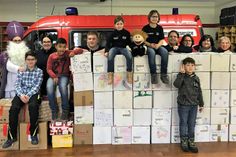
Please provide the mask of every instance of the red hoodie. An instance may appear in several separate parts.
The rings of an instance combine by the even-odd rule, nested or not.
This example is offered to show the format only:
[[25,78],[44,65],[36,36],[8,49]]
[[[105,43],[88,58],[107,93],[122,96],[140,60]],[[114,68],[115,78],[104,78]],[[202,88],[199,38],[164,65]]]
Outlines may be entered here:
[[57,78],[61,76],[68,76],[69,78],[70,72],[69,68],[70,64],[70,58],[69,56],[71,52],[75,54],[80,54],[84,51],[81,49],[77,49],[75,50],[69,50],[65,51],[63,55],[58,55],[58,53],[56,52],[52,53],[49,57],[47,63],[47,71],[50,77],[53,78]]

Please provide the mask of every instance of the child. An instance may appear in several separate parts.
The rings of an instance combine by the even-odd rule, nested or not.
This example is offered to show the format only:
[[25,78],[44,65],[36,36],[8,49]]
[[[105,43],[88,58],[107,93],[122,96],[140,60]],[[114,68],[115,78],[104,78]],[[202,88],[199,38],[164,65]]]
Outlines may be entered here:
[[[122,17],[121,16],[117,16],[114,21],[114,26],[115,30],[112,33],[108,41],[107,42],[105,50],[105,55],[108,56],[108,84],[112,84],[113,80],[114,66],[114,59],[117,54],[122,54],[124,55],[126,59],[127,69],[127,79],[128,83],[132,83],[133,82],[132,77],[132,55],[126,47],[126,46],[130,44],[131,40],[130,37],[130,33],[126,30],[124,28],[124,21]],[[108,52],[109,50],[109,54]]]
[[43,78],[43,73],[41,69],[37,68],[36,64],[37,60],[36,58],[36,54],[29,51],[25,54],[26,70],[22,72],[18,72],[16,81],[15,86],[16,95],[13,99],[12,101],[12,105],[9,112],[9,121],[8,136],[8,140],[4,143],[2,147],[5,148],[11,147],[13,143],[17,141],[17,131],[18,119],[18,115],[22,106],[28,102],[29,108],[30,122],[30,126],[31,144],[36,145],[38,144],[38,140],[37,133],[38,129],[39,101],[38,102],[39,96],[39,92],[40,88]]
[[194,73],[195,69],[195,62],[193,58],[188,57],[183,60],[183,65],[181,65],[181,67],[180,71],[177,76],[176,80],[174,82],[174,86],[179,89],[178,90],[178,96],[177,100],[178,106],[178,111],[180,122],[179,126],[181,143],[181,147],[184,152],[190,151],[194,153],[198,153],[198,149],[194,142],[194,136],[195,132],[194,132],[197,113],[198,107],[199,106],[200,113],[203,109],[204,104],[200,84],[200,80],[198,76]]
[[161,26],[158,24],[160,20],[160,15],[158,11],[156,10],[151,10],[149,13],[148,18],[149,24],[146,25],[141,29],[148,34],[147,43],[146,43],[148,47],[147,52],[148,52],[149,68],[150,66],[151,80],[152,84],[157,84],[158,82],[156,68],[156,56],[155,58],[156,53],[161,56],[161,77],[160,77],[163,83],[168,84],[169,84],[169,79],[167,74],[168,58],[168,51],[163,47],[162,47],[164,40],[164,34],[162,26]]
[[60,95],[61,93],[62,105],[62,112],[61,119],[64,120],[68,120],[69,110],[68,91],[67,86],[69,82],[69,78],[70,72],[69,73],[70,58],[76,54],[82,53],[83,51],[82,49],[78,48],[72,51],[67,51],[66,48],[67,43],[65,39],[60,37],[57,41],[56,46],[57,52],[52,53],[49,57],[47,63],[47,71],[50,77],[49,78],[47,82],[47,92],[49,103],[52,113],[52,120],[56,120],[58,117],[58,109],[57,107],[55,93],[56,87],[58,84]]

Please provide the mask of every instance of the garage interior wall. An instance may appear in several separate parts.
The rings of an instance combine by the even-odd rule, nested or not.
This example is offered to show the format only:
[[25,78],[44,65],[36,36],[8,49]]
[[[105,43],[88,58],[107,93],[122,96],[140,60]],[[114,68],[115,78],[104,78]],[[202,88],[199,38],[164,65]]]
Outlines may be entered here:
[[[171,1],[145,0],[107,0],[104,2],[98,2],[98,0],[87,0],[87,2],[79,2],[79,0],[71,0],[67,1],[61,0],[25,0],[21,0],[21,6],[18,0],[0,0],[0,22],[9,21],[15,20],[23,22],[33,22],[42,17],[46,16],[51,15],[54,6],[55,6],[53,14],[56,15],[64,15],[65,8],[70,6],[77,7],[79,14],[84,15],[105,15],[132,14],[143,14],[147,15],[151,9],[156,9],[162,14],[172,14],[172,8],[179,8],[179,14],[196,14],[200,15],[203,24],[214,24],[219,23],[219,19],[220,9],[226,6],[231,6],[236,5],[236,1],[223,6],[214,2],[193,2],[189,3],[177,1]],[[211,35],[215,38],[215,33],[217,30],[217,28],[204,28],[205,33]]]

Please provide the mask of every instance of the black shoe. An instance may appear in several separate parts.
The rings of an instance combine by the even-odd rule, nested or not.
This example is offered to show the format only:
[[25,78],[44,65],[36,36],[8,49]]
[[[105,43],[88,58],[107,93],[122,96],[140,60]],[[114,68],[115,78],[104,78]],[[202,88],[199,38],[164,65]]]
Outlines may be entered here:
[[154,84],[158,84],[158,79],[157,74],[151,74],[151,83]]
[[185,152],[189,152],[188,139],[187,137],[183,137],[182,139],[181,137],[181,149]]
[[65,110],[63,110],[61,116],[61,120],[65,120],[65,121],[69,119],[69,111]]
[[2,148],[5,149],[13,145],[13,143],[17,141],[16,139],[9,139],[3,144]]
[[39,142],[38,137],[36,136],[31,136],[31,144],[33,145],[37,145]]
[[195,143],[193,138],[190,138],[188,141],[189,151],[193,152],[194,153],[198,153],[198,149]]
[[169,78],[167,74],[161,74],[161,81],[165,84],[169,84]]

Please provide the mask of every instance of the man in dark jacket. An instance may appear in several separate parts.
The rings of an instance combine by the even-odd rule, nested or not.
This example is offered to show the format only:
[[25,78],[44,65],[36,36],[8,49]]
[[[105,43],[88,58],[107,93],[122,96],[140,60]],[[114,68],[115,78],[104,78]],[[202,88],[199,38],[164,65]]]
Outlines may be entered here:
[[180,71],[177,76],[176,80],[174,82],[174,86],[179,89],[178,90],[178,95],[177,99],[178,107],[178,111],[180,122],[179,126],[180,128],[181,147],[183,151],[188,152],[186,151],[190,151],[197,154],[198,150],[198,149],[194,142],[194,137],[195,131],[194,133],[196,119],[197,115],[198,105],[200,113],[203,109],[204,104],[202,94],[199,77],[194,73],[195,69],[195,62],[193,58],[188,57],[183,60],[183,64],[181,67]]

